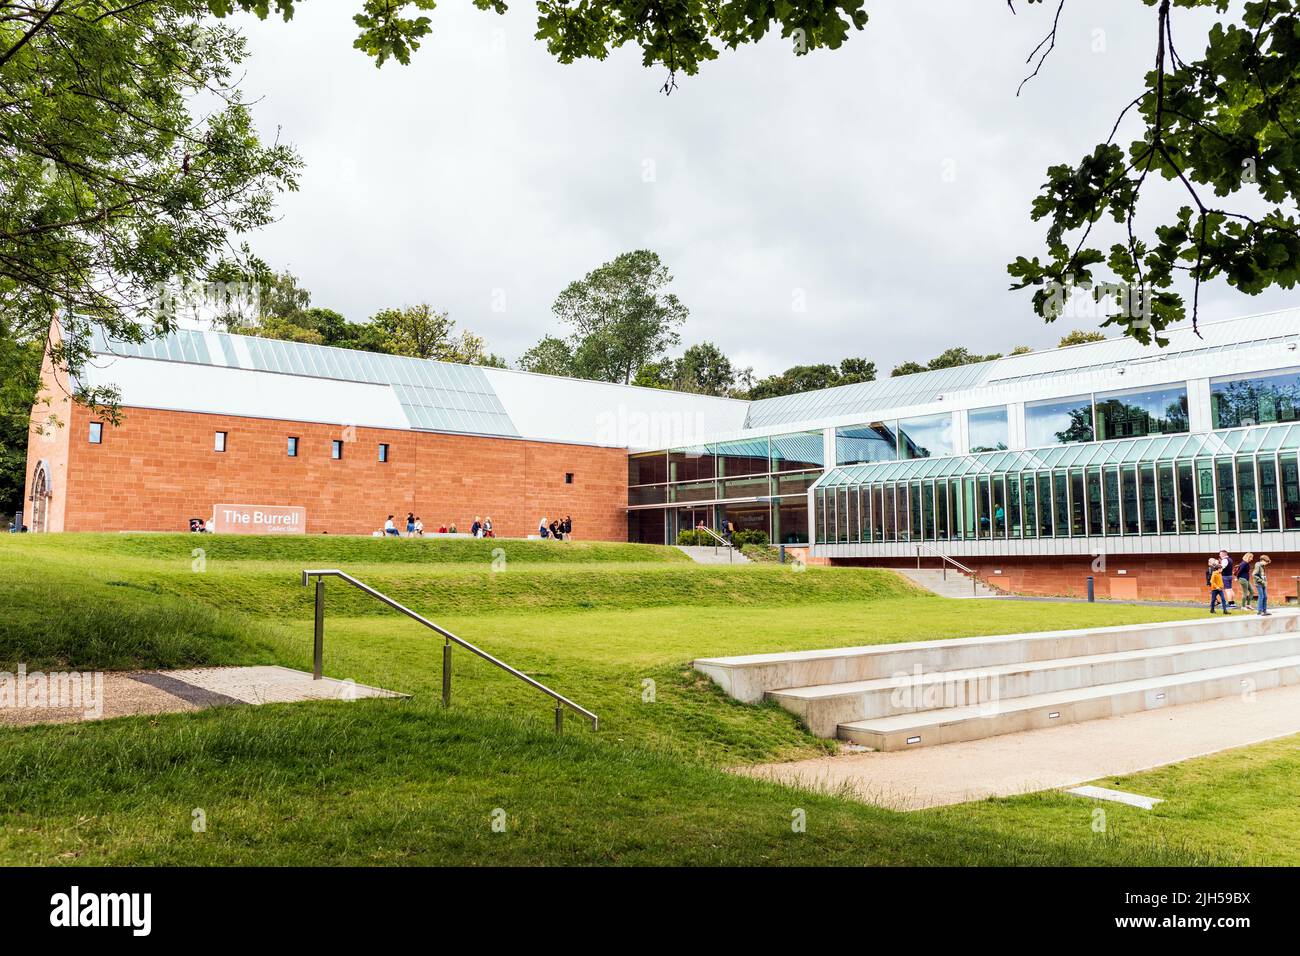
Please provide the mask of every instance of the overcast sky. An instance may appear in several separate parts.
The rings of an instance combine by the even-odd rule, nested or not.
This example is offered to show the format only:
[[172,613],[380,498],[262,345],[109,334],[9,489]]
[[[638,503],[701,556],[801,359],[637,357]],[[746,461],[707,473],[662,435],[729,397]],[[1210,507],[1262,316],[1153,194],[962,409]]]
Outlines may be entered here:
[[[1054,4],[1019,6],[1014,17],[1002,0],[869,1],[870,23],[839,49],[796,58],[781,38],[722,55],[666,98],[658,92],[665,71],[641,67],[637,50],[618,51],[607,61],[559,65],[533,37],[535,8],[519,1],[505,18],[450,0],[432,13],[434,32],[406,68],[392,62],[381,69],[352,46],[356,0],[310,0],[290,24],[241,18],[252,51],[245,84],[263,134],[296,144],[307,164],[300,191],[281,199],[281,221],[253,236],[254,250],[277,268],[289,267],[313,293],[313,302],[360,321],[380,309],[428,300],[512,361],[546,332],[559,331],[549,307],[565,284],[626,250],[653,248],[675,274],[674,289],[690,310],[683,345],[709,339],[759,374],[854,355],[874,359],[883,374],[905,359],[924,359],[957,344],[982,352],[1049,346],[1084,319],[1046,326],[1032,313],[1026,293],[1009,293],[1005,264],[1018,254],[1039,254],[1044,230],[1027,213],[1048,165],[1075,161],[1106,135],[1153,60],[1154,11],[1137,0],[1076,0],[1065,7],[1055,52],[1017,100],[1025,57],[1049,27]],[[1219,284],[1201,299],[1204,319],[1224,318],[1290,305],[1285,292],[1249,298]],[[1202,50],[1206,14],[1176,11],[1178,46],[1185,57]]]

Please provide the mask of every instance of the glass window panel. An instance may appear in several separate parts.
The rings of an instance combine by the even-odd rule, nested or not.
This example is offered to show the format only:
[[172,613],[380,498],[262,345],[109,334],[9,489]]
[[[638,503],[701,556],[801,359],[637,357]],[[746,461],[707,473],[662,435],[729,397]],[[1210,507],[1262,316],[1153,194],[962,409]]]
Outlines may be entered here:
[[715,483],[711,481],[687,483],[670,486],[670,501],[678,502],[691,501],[703,501],[712,500],[717,497]]
[[[1139,500],[1139,469],[1132,466],[1121,469],[1121,495],[1123,519],[1123,533],[1128,536],[1141,533],[1141,506]],[[1154,509],[1151,516],[1154,520]]]
[[771,538],[773,542],[788,544],[802,544],[808,542],[808,519],[806,498],[795,498],[780,501],[772,508],[775,524]]
[[780,474],[772,477],[772,493],[779,496],[803,493],[814,483],[820,474],[815,472],[807,472],[794,474]]
[[995,536],[1003,538],[1007,537],[1008,521],[1008,506],[1006,482],[1002,477],[994,477],[992,481],[992,503],[994,522],[994,530]]
[[1103,524],[1101,471],[1095,467],[1086,469],[1087,491],[1087,525],[1089,534],[1095,536],[1101,536],[1104,532]]
[[977,493],[976,479],[971,478],[963,478],[962,483],[961,506],[963,534],[964,540],[974,540],[977,536],[977,523],[978,519],[976,503]]
[[1196,533],[1195,517],[1196,509],[1196,488],[1193,476],[1193,470],[1190,462],[1180,462],[1177,467],[1177,482],[1176,486],[1178,509],[1178,524],[1180,533]]
[[773,471],[796,471],[824,467],[823,438],[821,431],[814,431],[771,437],[770,442],[771,466]]
[[1009,443],[1008,411],[1006,405],[988,408],[969,410],[968,415],[968,431],[970,452],[974,453],[1006,449]]
[[1283,496],[1282,504],[1283,508],[1283,525],[1282,530],[1293,530],[1300,527],[1300,472],[1297,468],[1297,459],[1295,455],[1282,456],[1280,461]]
[[1103,440],[1144,436],[1150,434],[1166,434],[1188,432],[1188,398],[1185,384],[1123,395],[1097,396],[1096,407],[1098,438]]
[[719,481],[719,498],[767,497],[772,493],[767,475],[757,476]]
[[629,478],[629,485],[636,485],[662,483],[667,481],[667,457],[665,453],[660,452],[649,455],[641,455],[629,456],[628,460]]
[[895,500],[894,485],[885,485],[882,490],[883,524],[883,541],[892,542],[896,540],[897,531],[895,507]]
[[872,495],[872,501],[871,524],[873,540],[878,542],[884,540],[885,521],[884,516],[884,493],[882,485],[873,486]]
[[1142,522],[1141,530],[1143,534],[1155,534],[1160,532],[1163,526],[1164,533],[1176,534],[1176,526],[1174,520],[1174,494],[1172,484],[1172,469],[1168,466],[1161,466],[1158,471],[1155,466],[1144,466],[1140,471]]
[[907,459],[934,457],[951,455],[953,451],[952,430],[952,416],[948,413],[899,421],[899,445],[900,457]]
[[1244,532],[1259,530],[1254,462],[1252,457],[1247,456],[1236,461],[1237,481],[1237,499],[1240,530]]
[[1086,536],[1087,532],[1086,517],[1086,499],[1085,476],[1082,469],[1071,469],[1069,475],[1070,532],[1072,536],[1081,537]]
[[922,486],[923,520],[923,534],[924,540],[931,541],[936,540],[935,516],[935,487],[933,482],[925,482]]
[[1093,441],[1092,410],[1090,399],[1086,397],[1025,406],[1026,446],[1034,447],[1076,442]]
[[1200,533],[1216,533],[1216,509],[1213,462],[1207,460],[1200,460],[1195,463],[1196,475],[1197,508],[1199,522],[1198,529]]
[[1258,500],[1260,514],[1261,530],[1279,530],[1279,507],[1278,480],[1276,463],[1272,456],[1258,458],[1259,483]]
[[769,469],[769,452],[767,440],[763,438],[713,444],[709,449],[717,461],[717,473],[719,477],[761,474],[767,473]]
[[837,529],[836,540],[840,543],[848,543],[851,517],[848,511],[848,502],[849,498],[847,489],[840,489],[837,493]]
[[948,525],[949,520],[948,511],[949,494],[947,481],[940,481],[935,484],[936,538],[941,541],[947,540],[949,536]]
[[702,448],[671,451],[668,456],[669,480],[674,482],[683,481],[696,481],[713,478],[715,474],[715,459]]
[[897,437],[892,423],[882,423],[878,422],[864,425],[836,428],[836,458],[838,464],[892,460],[897,458]]
[[1103,468],[1102,474],[1105,520],[1105,535],[1117,535],[1121,533],[1120,520],[1119,470],[1113,467]]
[[667,485],[652,485],[630,488],[628,497],[629,505],[661,504],[667,502]]
[[921,484],[914,483],[909,486],[909,504],[911,539],[916,540],[921,539],[923,513],[926,509],[926,505],[921,496]]
[[1300,373],[1290,372],[1276,375],[1263,376],[1227,382],[1211,382],[1211,416],[1214,429],[1295,421],[1300,419]]

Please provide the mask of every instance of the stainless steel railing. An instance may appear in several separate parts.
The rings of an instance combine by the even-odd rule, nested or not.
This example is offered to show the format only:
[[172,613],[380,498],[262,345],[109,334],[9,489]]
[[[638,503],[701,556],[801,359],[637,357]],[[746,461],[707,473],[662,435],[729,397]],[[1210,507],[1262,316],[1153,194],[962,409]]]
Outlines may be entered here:
[[922,549],[942,559],[941,566],[944,580],[946,580],[947,566],[950,564],[968,576],[971,580],[973,593],[978,594],[978,582],[975,572],[971,569],[930,545],[923,543],[916,543],[917,569],[921,570]]
[[337,577],[444,637],[442,683],[442,702],[444,707],[451,706],[452,644],[458,645],[552,698],[556,702],[555,727],[557,733],[562,733],[564,707],[569,708],[588,720],[593,730],[598,730],[599,720],[595,714],[469,642],[462,639],[380,592],[339,569],[316,569],[302,571],[302,583],[305,588],[312,577],[316,579],[315,598],[313,679],[322,679],[323,658],[325,577]]
[[734,562],[735,549],[734,545],[721,536],[711,528],[706,526],[695,529],[705,531],[715,542],[715,554],[719,545],[728,549],[729,561]]

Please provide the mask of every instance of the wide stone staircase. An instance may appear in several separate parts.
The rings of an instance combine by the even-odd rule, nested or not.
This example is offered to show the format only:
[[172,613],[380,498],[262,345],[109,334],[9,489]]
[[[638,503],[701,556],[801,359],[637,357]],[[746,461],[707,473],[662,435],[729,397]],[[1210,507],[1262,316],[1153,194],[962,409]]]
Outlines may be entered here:
[[962,599],[999,597],[1000,595],[973,576],[969,576],[953,568],[947,570],[928,568],[894,568],[896,572],[918,586],[944,597]]
[[897,750],[973,739],[1237,695],[1300,682],[1300,613],[1282,610],[1266,618],[1246,613],[1210,619],[1039,633],[903,643],[696,660],[693,665],[737,699],[751,704],[770,698],[799,716],[815,736],[839,738],[877,750]]
[[729,546],[695,546],[677,545],[676,547],[694,561],[703,564],[746,564],[751,563],[749,558],[736,549]]

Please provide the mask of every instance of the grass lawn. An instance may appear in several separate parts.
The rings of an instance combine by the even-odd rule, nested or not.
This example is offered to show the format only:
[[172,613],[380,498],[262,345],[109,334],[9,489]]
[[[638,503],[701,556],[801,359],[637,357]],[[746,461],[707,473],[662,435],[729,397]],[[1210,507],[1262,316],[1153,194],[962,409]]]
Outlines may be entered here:
[[[438,707],[441,649],[435,636],[337,581],[329,584],[325,673],[413,693],[411,700],[279,705],[0,731],[0,864],[5,863],[744,863],[1201,863],[1300,862],[1296,740],[1261,745],[1137,776],[1123,785],[1167,799],[1154,813],[1109,805],[1107,833],[1093,833],[1089,801],[1043,794],[907,815],[737,777],[720,769],[738,763],[814,755],[835,745],[811,737],[783,709],[738,705],[688,668],[700,656],[1200,617],[1198,610],[1110,605],[948,601],[914,590],[893,574],[867,569],[714,568],[685,563],[674,549],[532,542],[66,535],[0,539],[0,666],[128,667],[267,662],[310,668],[311,595],[298,581],[302,567],[341,566],[600,714],[599,734],[572,720],[556,739],[547,699],[464,652],[455,652],[453,709]],[[807,813],[806,833],[790,830],[795,807]],[[206,816],[206,833],[190,828],[196,808]],[[505,813],[504,834],[489,825],[497,809]]]

